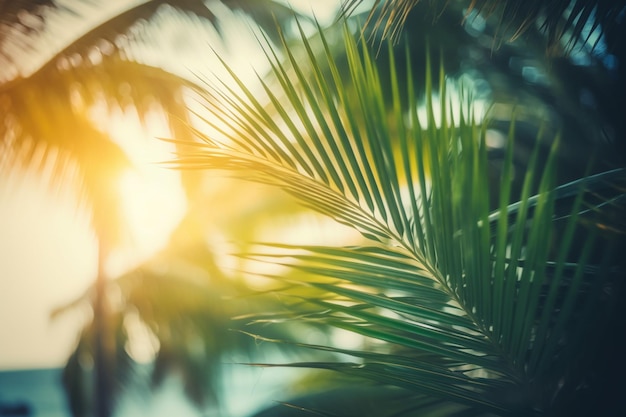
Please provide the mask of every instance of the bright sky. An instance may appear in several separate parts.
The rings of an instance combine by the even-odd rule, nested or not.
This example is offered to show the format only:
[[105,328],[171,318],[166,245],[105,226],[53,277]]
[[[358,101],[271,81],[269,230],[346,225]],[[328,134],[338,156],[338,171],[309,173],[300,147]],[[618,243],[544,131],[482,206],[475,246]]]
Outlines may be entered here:
[[0,290],[0,334],[2,338],[0,345],[0,368],[20,368],[59,365],[71,350],[79,327],[76,317],[66,317],[54,322],[49,321],[50,310],[80,295],[95,276],[96,247],[94,237],[89,231],[87,215],[76,212],[75,205],[67,195],[62,198],[55,198],[47,192],[46,186],[35,175],[0,180]]
[[[78,210],[76,201],[70,192],[53,193],[44,181],[33,174],[14,172],[0,177],[0,338],[0,369],[13,369],[62,366],[73,348],[80,328],[86,318],[78,315],[67,315],[50,321],[50,311],[76,298],[94,281],[96,273],[97,246],[86,212]],[[155,136],[167,136],[163,122],[156,117],[148,132],[143,132],[131,115],[110,120],[107,127],[118,141],[128,150],[139,168],[136,172],[125,176],[120,188],[124,196],[126,214],[136,241],[132,251],[120,251],[111,268],[119,270],[155,252],[166,242],[168,234],[183,213],[184,204],[177,174],[157,166],[153,163],[170,157],[163,144],[149,139]],[[306,12],[312,9],[322,23],[333,15],[337,0],[290,0],[295,8]],[[254,55],[240,52],[248,50],[254,41],[245,43],[239,31],[227,49],[239,51],[237,66],[249,67]],[[191,66],[191,60],[184,60],[183,65]],[[242,28],[230,27],[235,32]]]

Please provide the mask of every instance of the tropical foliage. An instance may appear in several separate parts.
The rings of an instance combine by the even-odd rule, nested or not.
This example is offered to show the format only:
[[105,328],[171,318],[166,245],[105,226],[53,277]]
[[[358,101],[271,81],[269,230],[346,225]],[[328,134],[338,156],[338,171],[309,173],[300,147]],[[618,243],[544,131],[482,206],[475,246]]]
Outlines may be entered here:
[[[351,361],[295,363],[286,366],[333,370],[405,390],[404,410],[390,409],[388,415],[564,415],[597,409],[615,412],[598,394],[601,386],[585,386],[598,377],[594,357],[606,347],[607,319],[615,314],[623,270],[615,256],[616,237],[624,232],[619,224],[610,224],[603,207],[623,208],[623,167],[587,176],[564,185],[555,184],[559,150],[565,140],[550,137],[551,150],[542,156],[541,135],[523,170],[514,169],[515,117],[511,122],[497,179],[491,178],[488,120],[481,120],[472,107],[471,93],[456,85],[456,94],[450,93],[443,66],[434,83],[427,52],[424,81],[414,80],[411,56],[403,56],[406,78],[398,78],[394,53],[390,48],[388,64],[377,64],[367,44],[358,41],[345,26],[343,33],[350,82],[345,80],[325,34],[320,28],[318,44],[302,34],[303,51],[294,51],[285,43],[286,63],[270,47],[266,48],[272,67],[271,81],[262,81],[263,93],[253,93],[233,74],[240,90],[210,85],[206,86],[207,125],[222,134],[202,135],[205,145],[182,155],[177,164],[184,168],[219,169],[243,179],[278,186],[306,206],[361,232],[364,245],[347,247],[271,244],[266,251],[242,254],[245,258],[282,265],[292,272],[268,275],[291,288],[279,290],[282,297],[292,300],[288,314],[258,315],[259,322],[286,323],[296,318],[348,330],[370,341],[360,349],[313,345],[291,340],[273,340],[257,334],[260,340],[291,344],[351,356]],[[324,409],[323,398],[304,411],[335,416],[338,404]],[[377,65],[388,65],[389,78],[382,80]],[[521,182],[520,194],[513,197],[513,185]],[[384,404],[370,415],[384,415]]]
[[[2,164],[34,167],[60,181],[75,171],[91,209],[101,248],[100,266],[117,243],[124,223],[116,209],[115,177],[130,165],[127,155],[96,125],[92,109],[135,111],[143,122],[155,108],[167,115],[186,189],[192,209],[163,253],[110,282],[101,269],[95,286],[71,307],[91,303],[95,321],[87,326],[66,370],[74,415],[87,415],[93,407],[83,379],[85,357],[94,356],[97,377],[93,400],[99,416],[109,416],[113,403],[112,378],[122,382],[137,365],[132,356],[133,326],[141,328],[153,347],[153,378],[158,384],[170,370],[181,373],[188,393],[199,404],[219,399],[220,364],[229,352],[248,351],[253,362],[259,345],[306,352],[299,362],[278,364],[337,373],[316,373],[302,384],[305,396],[259,414],[383,415],[621,415],[620,386],[605,383],[624,372],[618,361],[624,346],[622,312],[624,264],[618,255],[624,236],[624,69],[625,1],[429,1],[345,1],[338,27],[317,29],[312,37],[286,5],[272,1],[169,1],[121,2],[102,13],[103,2],[40,1],[3,3],[0,31],[0,87]],[[155,29],[181,28],[177,48],[188,47],[197,27],[222,32],[220,13],[226,9],[247,12],[265,31],[258,34],[271,71],[251,85],[222,59],[209,53],[212,66],[225,68],[227,76],[219,80],[179,73],[167,59],[149,60],[142,50],[163,47]],[[272,243],[240,245],[237,263],[247,273],[226,273],[205,237],[229,229],[231,239],[257,240],[259,224],[284,220],[295,210],[292,203],[338,222],[332,242],[310,242],[307,234]],[[251,193],[235,207],[214,196],[209,202],[200,174],[207,170],[281,189],[286,193],[257,196],[269,215],[250,209]],[[225,229],[217,230],[203,223],[203,210],[214,211],[215,200],[221,202]],[[302,337],[304,326],[322,327],[331,338],[312,341]],[[355,244],[343,245],[338,225],[361,233]],[[73,39],[61,30],[95,15]],[[345,333],[361,344],[343,344]],[[190,106],[190,95],[205,107]],[[262,289],[251,299],[249,286]]]

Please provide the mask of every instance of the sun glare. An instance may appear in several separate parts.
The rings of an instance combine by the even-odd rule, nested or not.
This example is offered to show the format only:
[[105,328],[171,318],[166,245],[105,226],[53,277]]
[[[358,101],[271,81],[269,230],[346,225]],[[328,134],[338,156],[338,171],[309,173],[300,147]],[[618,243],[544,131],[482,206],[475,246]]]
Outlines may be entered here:
[[186,209],[186,202],[178,171],[168,169],[159,163],[173,159],[173,145],[156,138],[171,136],[165,119],[161,113],[157,111],[146,116],[143,125],[135,112],[118,112],[103,118],[109,134],[125,151],[134,166],[120,175],[118,183],[119,198],[126,226],[122,246],[113,251],[106,266],[109,275],[114,277],[152,255],[167,244],[169,235],[183,216]]

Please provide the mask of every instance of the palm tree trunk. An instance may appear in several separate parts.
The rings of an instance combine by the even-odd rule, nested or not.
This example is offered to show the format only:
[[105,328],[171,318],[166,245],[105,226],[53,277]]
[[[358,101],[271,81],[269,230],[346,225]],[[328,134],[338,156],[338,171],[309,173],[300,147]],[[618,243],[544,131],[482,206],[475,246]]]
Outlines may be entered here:
[[110,330],[110,325],[109,320],[110,316],[106,293],[107,279],[104,269],[104,251],[99,244],[98,265],[98,274],[96,280],[95,291],[94,314],[94,324],[95,328],[94,337],[94,403],[94,417],[110,417],[112,413],[112,394],[113,376],[112,371],[113,365],[113,350],[111,347],[113,334]]

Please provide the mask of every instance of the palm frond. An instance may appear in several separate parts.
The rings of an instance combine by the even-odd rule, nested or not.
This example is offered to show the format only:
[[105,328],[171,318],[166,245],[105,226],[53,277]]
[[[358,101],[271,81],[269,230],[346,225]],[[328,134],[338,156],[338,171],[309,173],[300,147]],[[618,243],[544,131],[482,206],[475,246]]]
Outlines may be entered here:
[[[293,289],[280,292],[306,304],[310,320],[326,323],[383,343],[383,354],[336,348],[331,350],[362,359],[362,363],[311,363],[295,365],[337,370],[455,402],[486,413],[509,414],[542,412],[549,408],[566,373],[564,360],[584,341],[587,318],[576,309],[583,303],[590,313],[602,300],[587,289],[611,274],[598,273],[590,258],[596,240],[592,236],[585,241],[573,264],[565,262],[574,250],[570,237],[576,227],[584,194],[566,187],[554,191],[556,139],[546,163],[540,166],[538,145],[525,171],[520,201],[511,201],[512,159],[515,128],[511,129],[499,185],[489,185],[485,125],[480,125],[473,114],[469,96],[460,96],[460,109],[454,108],[442,68],[439,73],[439,104],[435,103],[428,54],[424,90],[426,119],[419,118],[417,98],[409,93],[408,103],[400,100],[400,85],[413,89],[412,69],[408,67],[406,79],[397,79],[393,53],[389,60],[392,106],[386,107],[380,76],[365,42],[359,44],[346,27],[344,32],[352,90],[340,75],[323,33],[317,46],[301,35],[307,58],[298,57],[285,45],[287,63],[282,63],[270,47],[267,55],[280,88],[271,88],[260,79],[265,97],[254,94],[231,72],[240,90],[226,86],[208,86],[207,110],[218,121],[209,123],[223,136],[205,137],[206,145],[184,155],[175,163],[182,168],[219,169],[244,179],[280,187],[306,206],[359,230],[367,243],[362,247],[273,246],[272,252],[246,255],[289,267],[294,273],[274,278],[294,285]],[[555,204],[559,193],[571,192],[576,198],[566,215],[563,235],[555,232]],[[499,196],[499,210],[490,214],[490,193]],[[321,66],[330,68],[331,79],[322,77]],[[283,319],[294,319],[290,312]]]

